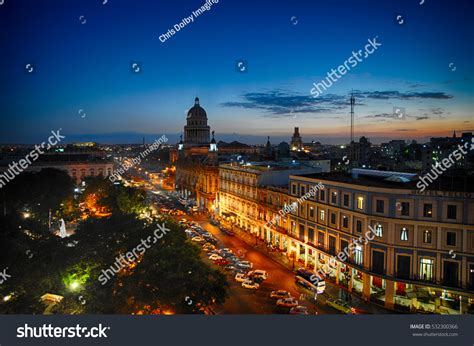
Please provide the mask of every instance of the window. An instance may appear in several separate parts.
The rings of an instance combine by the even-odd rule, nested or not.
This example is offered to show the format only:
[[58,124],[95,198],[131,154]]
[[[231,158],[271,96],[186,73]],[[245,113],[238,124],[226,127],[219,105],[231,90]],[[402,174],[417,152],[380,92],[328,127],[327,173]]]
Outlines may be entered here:
[[424,230],[423,235],[423,243],[431,244],[432,240],[432,231],[430,230]]
[[320,220],[323,221],[325,220],[325,210],[320,210]]
[[337,192],[332,192],[331,197],[331,203],[336,204],[337,202]]
[[443,283],[448,286],[458,286],[459,282],[458,277],[458,263],[450,261],[444,261],[443,266]]
[[331,223],[334,224],[336,223],[336,215],[335,213],[331,213]]
[[325,234],[322,232],[318,232],[318,245],[322,247],[324,247],[325,243]]
[[291,223],[291,235],[295,235],[296,231],[296,224],[293,220]]
[[347,251],[345,252],[349,253],[348,246],[348,241],[344,240],[341,239],[340,242],[340,252],[342,252]]
[[422,258],[420,261],[420,278],[421,280],[432,281],[433,279],[433,261],[432,259]]
[[350,206],[349,205],[349,196],[348,194],[344,194],[343,197],[343,205],[346,207]]
[[383,228],[381,224],[376,224],[375,229],[375,235],[379,237],[382,237],[383,235]]
[[357,199],[357,208],[361,210],[364,209],[364,198],[360,196]]
[[356,220],[356,231],[360,233],[362,232],[362,221],[360,220]]
[[323,201],[325,200],[325,192],[324,190],[320,190],[320,200]]
[[380,274],[384,274],[384,253],[379,251],[372,251],[372,271],[375,273]]
[[449,219],[456,220],[457,218],[457,209],[456,205],[448,205],[447,208],[447,218]]
[[305,186],[301,186],[300,189],[300,195],[303,196],[305,195]]
[[384,201],[382,200],[376,200],[376,212],[379,213],[384,213]]
[[299,227],[299,240],[304,241],[305,239],[304,240],[305,230],[305,226],[302,224],[300,224]]
[[296,185],[293,184],[292,187],[292,195],[296,195]]
[[336,252],[336,238],[332,236],[329,236],[329,245],[328,252],[332,254],[335,254]]
[[400,240],[403,241],[408,241],[408,229],[405,227],[403,227],[400,232]]
[[309,216],[310,218],[314,218],[314,207],[309,207]]
[[432,204],[424,204],[423,211],[423,216],[426,217],[432,217]]
[[398,255],[397,258],[397,276],[400,278],[404,279],[408,279],[410,275],[410,270],[411,258],[408,256]]
[[342,225],[344,228],[348,228],[348,220],[349,220],[347,216],[343,216],[342,221]]
[[305,209],[303,204],[301,204],[300,207],[300,215],[301,217],[305,217]]
[[354,261],[357,265],[362,266],[363,262],[363,255],[362,248],[360,245],[356,245],[354,251]]
[[447,232],[447,240],[446,242],[448,246],[456,246],[456,233],[454,232]]
[[408,202],[401,202],[401,215],[405,216],[409,216],[410,207],[410,203]]
[[312,228],[308,228],[308,242],[313,243],[314,243],[314,229]]

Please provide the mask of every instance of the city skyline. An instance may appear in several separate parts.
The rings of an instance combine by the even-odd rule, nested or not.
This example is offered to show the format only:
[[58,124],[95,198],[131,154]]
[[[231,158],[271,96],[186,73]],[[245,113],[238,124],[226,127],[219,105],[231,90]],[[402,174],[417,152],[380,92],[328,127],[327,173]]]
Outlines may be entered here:
[[[166,132],[172,144],[183,130],[187,110],[191,107],[195,96],[199,96],[217,140],[247,142],[251,144],[263,144],[269,135],[275,145],[282,140],[288,141],[294,127],[298,126],[305,141],[315,140],[329,144],[347,144],[349,140],[349,97],[352,90],[356,98],[355,119],[355,136],[367,136],[374,144],[399,139],[424,141],[437,136],[451,136],[454,130],[459,133],[473,131],[472,116],[472,51],[465,47],[472,24],[457,19],[460,12],[468,14],[472,5],[465,1],[450,9],[436,3],[414,4],[403,2],[398,5],[363,1],[357,8],[344,6],[345,2],[314,4],[304,0],[295,7],[289,2],[280,2],[269,9],[263,4],[253,4],[249,7],[219,1],[164,42],[158,38],[203,5],[205,1],[189,1],[182,5],[164,4],[135,4],[132,10],[126,1],[56,3],[49,12],[36,10],[33,1],[7,3],[1,8],[0,17],[9,29],[0,34],[0,38],[5,49],[0,77],[10,87],[0,96],[5,123],[0,132],[1,143],[35,143],[53,128],[62,128],[68,142],[78,140],[93,140],[103,143],[139,143],[144,135],[150,141]],[[334,83],[317,98],[312,97],[310,89],[373,37],[378,37],[381,47]],[[395,108],[405,109],[406,115],[400,120],[394,115]],[[336,18],[341,23],[357,23],[352,26],[332,25]],[[247,70],[240,72],[237,65],[242,60]],[[141,70],[137,74],[131,69],[136,62]],[[24,67],[28,64],[34,68],[31,73]],[[247,19],[236,21],[229,20],[236,17]]]

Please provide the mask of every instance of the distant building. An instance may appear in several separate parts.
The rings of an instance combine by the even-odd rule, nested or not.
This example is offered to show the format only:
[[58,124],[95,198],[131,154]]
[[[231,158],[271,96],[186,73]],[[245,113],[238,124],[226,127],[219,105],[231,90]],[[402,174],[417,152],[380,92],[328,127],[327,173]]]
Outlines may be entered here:
[[295,127],[293,137],[292,135],[290,146],[292,151],[302,150],[303,148],[303,143],[302,138],[299,132],[299,127]]

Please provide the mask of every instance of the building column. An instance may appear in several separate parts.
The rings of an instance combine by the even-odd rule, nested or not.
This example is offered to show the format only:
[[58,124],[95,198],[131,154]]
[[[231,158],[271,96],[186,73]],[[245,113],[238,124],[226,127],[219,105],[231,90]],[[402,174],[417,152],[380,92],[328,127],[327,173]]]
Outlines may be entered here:
[[339,285],[340,277],[340,263],[337,259],[336,261],[336,284]]
[[353,290],[353,273],[354,269],[350,267],[349,268],[349,274],[350,272],[349,277],[348,288],[349,292],[352,292]]
[[297,262],[299,261],[300,253],[300,245],[299,243],[295,244],[297,245],[296,248],[296,256],[295,261]]
[[308,247],[305,245],[304,244],[305,250],[305,255],[304,262],[305,260],[304,264],[306,268],[308,264]]
[[395,282],[391,280],[387,280],[387,278],[385,281],[386,285],[385,294],[385,307],[389,309],[393,309],[394,307],[394,298]]
[[371,290],[370,289],[371,282],[370,281],[371,277],[369,274],[363,273],[362,274],[363,283],[362,294],[363,296],[366,301],[370,301],[370,294]]

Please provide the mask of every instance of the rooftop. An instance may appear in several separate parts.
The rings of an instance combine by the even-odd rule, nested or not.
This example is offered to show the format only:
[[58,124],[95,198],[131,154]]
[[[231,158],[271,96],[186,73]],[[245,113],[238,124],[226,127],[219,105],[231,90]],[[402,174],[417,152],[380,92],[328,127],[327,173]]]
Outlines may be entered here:
[[[344,183],[372,187],[397,189],[420,190],[417,186],[419,180],[417,175],[398,172],[393,172],[369,170],[357,169],[355,174],[343,172],[320,173],[304,174],[294,174],[297,176]],[[434,182],[429,184],[426,190],[435,191],[470,192],[474,192],[474,176],[464,175],[449,175],[445,174],[440,176]]]

